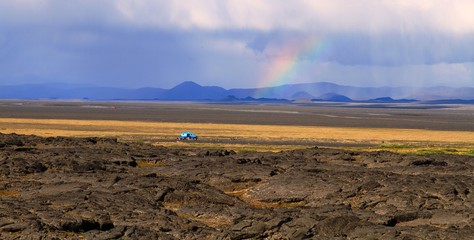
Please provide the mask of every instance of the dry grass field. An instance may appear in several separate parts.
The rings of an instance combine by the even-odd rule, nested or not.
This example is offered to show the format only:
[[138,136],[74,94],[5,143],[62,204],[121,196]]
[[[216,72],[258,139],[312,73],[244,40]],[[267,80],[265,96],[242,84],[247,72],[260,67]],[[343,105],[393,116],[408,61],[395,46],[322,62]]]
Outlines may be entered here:
[[[140,121],[94,120],[39,119],[7,118],[0,118],[0,132],[5,133],[30,134],[47,137],[52,136],[83,137],[115,137],[122,141],[145,142],[173,147],[177,146],[182,147],[188,145],[196,147],[230,148],[240,151],[277,151],[312,146],[320,144],[330,146],[364,146],[364,150],[377,150],[382,149],[401,152],[435,153],[440,152],[473,154],[474,138],[474,131],[452,131],[409,129],[370,128],[328,127],[312,126],[289,126],[267,125],[199,123],[148,122]],[[175,141],[176,136],[183,130],[191,131],[199,135],[199,141],[193,142],[179,142]]]

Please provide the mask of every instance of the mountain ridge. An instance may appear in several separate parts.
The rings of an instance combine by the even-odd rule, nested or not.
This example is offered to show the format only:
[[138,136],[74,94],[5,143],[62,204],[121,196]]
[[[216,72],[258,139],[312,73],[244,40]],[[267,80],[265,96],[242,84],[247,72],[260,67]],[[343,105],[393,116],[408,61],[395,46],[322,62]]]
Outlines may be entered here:
[[317,97],[318,100],[329,101],[335,100],[344,101],[364,101],[393,102],[399,100],[410,100],[430,101],[465,100],[472,101],[474,97],[474,87],[463,87],[457,88],[441,86],[435,87],[419,87],[415,88],[405,87],[357,87],[325,82],[290,84],[272,87],[258,88],[238,88],[226,89],[219,86],[204,86],[191,81],[185,81],[169,89],[149,87],[136,88],[104,87],[82,84],[54,84],[50,83],[40,84],[8,85],[0,86],[0,99],[78,99],[101,100],[203,100],[219,101],[227,99],[231,96],[236,99],[285,99],[289,100],[304,99],[314,99],[314,96],[324,96],[323,98]]

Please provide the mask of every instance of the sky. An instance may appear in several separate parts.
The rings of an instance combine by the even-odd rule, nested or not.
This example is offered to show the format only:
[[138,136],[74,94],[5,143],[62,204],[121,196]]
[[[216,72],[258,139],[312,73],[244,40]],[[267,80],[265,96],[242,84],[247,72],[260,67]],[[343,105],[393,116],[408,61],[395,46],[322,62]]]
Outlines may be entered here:
[[299,83],[328,82],[353,86],[435,86],[474,87],[474,0],[291,0],[35,0],[0,0],[0,85],[40,83],[57,83],[135,88],[152,87],[170,88],[184,81],[193,81],[201,85],[231,88],[247,88]]

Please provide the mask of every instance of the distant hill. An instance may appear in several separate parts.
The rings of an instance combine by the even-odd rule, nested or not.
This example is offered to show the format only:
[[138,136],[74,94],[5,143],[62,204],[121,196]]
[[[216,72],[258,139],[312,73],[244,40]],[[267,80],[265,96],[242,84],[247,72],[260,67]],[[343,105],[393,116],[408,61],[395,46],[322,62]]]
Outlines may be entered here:
[[186,81],[170,89],[154,88],[153,87],[133,89],[110,87],[99,87],[91,85],[57,84],[59,83],[14,85],[0,86],[0,99],[78,99],[101,100],[190,100],[233,101],[282,101],[308,99],[313,99],[323,101],[347,102],[356,101],[389,103],[394,102],[411,102],[416,100],[431,101],[442,99],[442,102],[461,102],[470,103],[474,97],[474,88],[431,87],[427,88],[389,87],[359,87],[347,86],[324,82],[284,85],[275,87],[239,89],[227,89],[217,86],[202,86],[194,82]]
[[158,96],[161,96],[166,90],[158,88],[150,88],[128,89],[107,87],[103,87],[67,85],[61,85],[57,86],[52,84],[26,84],[28,85],[8,86],[4,86],[0,87],[0,98],[3,99],[80,99],[103,100],[124,100],[131,99],[135,100],[150,99],[154,99]]
[[469,100],[459,99],[441,99],[439,100],[435,100],[425,101],[422,103],[435,104],[474,104],[474,99]]
[[225,89],[220,87],[208,86],[202,86],[191,81],[187,81],[180,84],[164,92],[165,93],[158,97],[165,100],[216,100],[225,98],[229,95]]
[[290,99],[294,100],[303,99],[310,99],[314,98],[314,96],[305,91],[299,91],[292,95]]
[[418,100],[412,99],[394,99],[390,97],[380,97],[382,98],[370,99],[364,102],[375,103],[404,103],[415,102]]
[[334,93],[326,93],[328,94],[324,94],[315,99],[312,99],[312,101],[322,101],[339,102],[350,102],[353,100],[346,96]]
[[265,95],[257,97],[270,97],[291,99],[293,94],[300,92],[305,92],[313,96],[320,96],[329,93],[334,93],[346,96],[346,97],[357,100],[362,100],[371,99],[388,96],[395,98],[403,98],[412,93],[413,89],[405,88],[395,88],[387,87],[383,88],[363,87],[358,87],[346,86],[325,82],[316,82],[318,83],[296,84],[258,89],[230,89],[231,95],[238,97],[253,96],[257,93],[265,92]]

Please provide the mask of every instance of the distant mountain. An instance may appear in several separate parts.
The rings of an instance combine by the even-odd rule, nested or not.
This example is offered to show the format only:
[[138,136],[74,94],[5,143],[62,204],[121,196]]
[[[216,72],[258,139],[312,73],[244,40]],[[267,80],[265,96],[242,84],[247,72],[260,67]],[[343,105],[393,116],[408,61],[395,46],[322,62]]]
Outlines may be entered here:
[[260,93],[264,93],[264,94],[256,97],[268,97],[292,99],[292,95],[298,92],[305,92],[313,96],[320,96],[329,93],[335,93],[346,96],[349,98],[357,100],[362,100],[371,99],[388,96],[395,98],[404,98],[408,95],[413,93],[414,89],[398,87],[397,88],[391,87],[383,87],[379,88],[369,87],[358,87],[346,86],[325,82],[319,82],[315,83],[296,84],[257,89],[230,89],[230,94],[237,97],[254,96]]
[[371,99],[368,101],[379,102],[394,102],[395,100],[393,98],[389,97],[380,97],[382,98]]
[[105,87],[75,87],[71,88],[57,87],[46,84],[45,85],[39,84],[32,85],[6,86],[0,87],[0,98],[5,99],[80,99],[103,100],[123,100],[132,99],[136,100],[153,99],[161,95],[166,91],[163,89],[153,88],[128,89]]
[[409,95],[406,96],[406,98],[416,99],[423,100],[427,100],[450,99],[474,99],[474,88],[470,87],[455,88],[449,87],[445,87],[439,86],[441,87],[433,87],[418,89],[418,91],[413,92]]
[[474,104],[474,99],[469,100],[459,99],[441,99],[439,100],[432,100],[423,102],[423,103],[434,104]]
[[227,89],[217,86],[202,86],[194,82],[186,81],[170,89],[154,88],[146,88],[132,89],[109,87],[100,87],[89,85],[59,84],[55,83],[0,86],[0,99],[79,99],[102,100],[196,100],[227,101],[282,101],[308,99],[316,99],[322,101],[348,102],[352,101],[377,102],[411,102],[416,100],[429,101],[443,99],[443,101],[460,102],[474,99],[474,88],[466,87],[462,88],[440,87],[419,88],[397,87],[359,87],[347,86],[324,82],[284,85],[275,87],[240,89]]
[[202,86],[191,81],[187,81],[180,84],[169,90],[165,91],[161,98],[168,100],[216,100],[225,98],[229,95],[226,89],[220,87],[210,86]]
[[353,100],[346,96],[334,93],[326,93],[328,94],[324,94],[315,99],[312,99],[312,101],[322,101],[339,102],[350,102]]
[[364,102],[375,103],[404,103],[415,102],[418,100],[412,99],[394,99],[390,97],[380,97],[382,98],[370,99]]
[[357,87],[340,85],[326,82],[318,82],[316,83],[296,84],[257,89],[230,89],[229,93],[239,98],[247,96],[260,97],[279,98],[294,99],[293,95],[299,92],[305,92],[313,96],[320,96],[329,93],[333,93],[345,96],[351,99],[358,101],[370,99],[374,99],[388,97],[395,99],[412,99],[425,100],[448,99],[474,99],[474,88],[470,87],[459,88],[443,87],[414,88],[408,87]]
[[294,100],[303,99],[310,99],[314,98],[314,96],[305,91],[299,91],[292,95],[290,99]]

